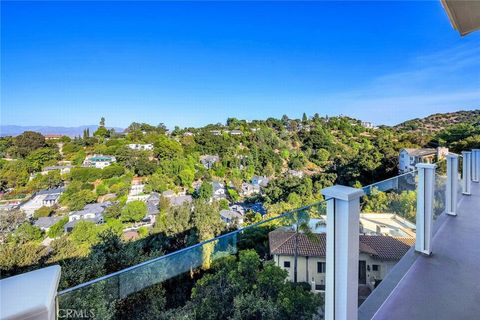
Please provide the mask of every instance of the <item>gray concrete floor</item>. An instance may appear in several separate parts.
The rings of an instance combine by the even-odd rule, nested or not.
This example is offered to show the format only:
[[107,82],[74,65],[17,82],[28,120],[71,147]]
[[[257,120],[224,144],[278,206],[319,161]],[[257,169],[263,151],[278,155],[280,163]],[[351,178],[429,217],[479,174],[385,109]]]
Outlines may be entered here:
[[460,203],[457,217],[447,217],[433,238],[432,247],[433,255],[428,257],[424,256],[419,256],[389,297],[379,309],[372,319],[433,319],[437,320],[446,319],[480,319],[480,185],[472,182],[472,196],[463,196]]

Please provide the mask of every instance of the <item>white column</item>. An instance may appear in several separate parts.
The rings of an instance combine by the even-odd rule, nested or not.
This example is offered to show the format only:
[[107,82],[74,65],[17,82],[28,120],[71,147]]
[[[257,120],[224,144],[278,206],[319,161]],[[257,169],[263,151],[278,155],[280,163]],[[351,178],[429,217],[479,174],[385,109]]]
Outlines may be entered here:
[[472,159],[471,163],[472,175],[472,181],[478,183],[480,180],[480,149],[472,149]]
[[358,279],[359,257],[359,222],[360,204],[359,199],[364,194],[363,190],[344,186],[337,185],[321,190],[327,200],[326,271],[325,306],[326,310],[325,319],[330,320],[356,320],[358,315]]
[[472,152],[468,151],[463,151],[462,154],[463,159],[462,168],[462,189],[463,189],[462,193],[465,195],[471,195],[471,160]]
[[52,320],[56,319],[56,302],[57,288],[59,283],[61,270],[59,265],[55,265],[4,279],[0,281],[0,319],[20,319],[43,320]]
[[431,253],[432,223],[433,215],[434,191],[435,187],[435,179],[436,165],[434,164],[421,163],[416,165],[419,178],[417,190],[417,202],[416,225],[416,239],[415,250],[429,256]]
[[446,194],[446,206],[445,210],[448,215],[456,216],[457,200],[458,178],[458,155],[449,153],[446,158],[447,158],[447,171]]

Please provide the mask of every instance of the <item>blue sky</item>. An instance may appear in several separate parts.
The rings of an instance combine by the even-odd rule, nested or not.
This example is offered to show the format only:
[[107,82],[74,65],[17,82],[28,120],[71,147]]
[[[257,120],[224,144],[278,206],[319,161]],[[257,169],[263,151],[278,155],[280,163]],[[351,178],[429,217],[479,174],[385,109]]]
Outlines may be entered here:
[[452,29],[439,1],[421,2],[308,2],[302,3],[274,2],[140,2],[1,2],[1,124],[72,126],[97,123],[101,115],[106,117],[107,125],[124,127],[133,121],[155,124],[162,122],[170,126],[196,126],[224,121],[229,116],[248,120],[282,116],[301,117],[302,113],[328,115],[344,114],[381,124],[392,124],[431,113],[480,108],[480,31],[462,38]]

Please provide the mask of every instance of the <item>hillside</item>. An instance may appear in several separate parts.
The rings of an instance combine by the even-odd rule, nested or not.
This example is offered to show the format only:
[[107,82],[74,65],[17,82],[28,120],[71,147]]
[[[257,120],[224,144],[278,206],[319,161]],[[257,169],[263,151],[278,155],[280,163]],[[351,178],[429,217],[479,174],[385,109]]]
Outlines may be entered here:
[[462,111],[447,113],[442,113],[434,114],[424,118],[418,118],[406,121],[397,125],[393,127],[401,132],[405,132],[407,131],[412,132],[433,133],[438,132],[456,124],[462,123],[469,124],[480,124],[480,109],[475,110],[467,111]]

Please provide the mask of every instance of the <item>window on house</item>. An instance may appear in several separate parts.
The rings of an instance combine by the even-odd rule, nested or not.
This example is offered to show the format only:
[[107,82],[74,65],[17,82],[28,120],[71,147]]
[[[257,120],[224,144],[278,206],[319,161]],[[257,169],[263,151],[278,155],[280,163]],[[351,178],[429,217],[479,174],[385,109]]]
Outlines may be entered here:
[[380,268],[379,265],[375,264],[372,265],[372,270],[375,271],[379,271]]
[[315,286],[315,290],[324,291],[325,291],[325,285],[317,284]]
[[326,267],[326,266],[325,262],[317,262],[317,272],[320,273],[325,273]]
[[284,261],[284,268],[290,268],[290,261]]

